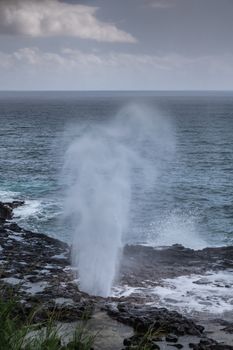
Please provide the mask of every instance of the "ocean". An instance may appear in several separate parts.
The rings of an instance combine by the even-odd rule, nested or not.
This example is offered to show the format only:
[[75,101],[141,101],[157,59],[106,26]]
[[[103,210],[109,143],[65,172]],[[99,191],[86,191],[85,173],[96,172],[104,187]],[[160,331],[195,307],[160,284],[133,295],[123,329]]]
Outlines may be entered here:
[[[196,249],[211,246],[233,245],[233,93],[201,92],[79,92],[0,92],[0,201],[15,199],[25,200],[26,205],[15,210],[15,219],[22,226],[33,231],[42,232],[70,243],[72,242],[72,227],[69,216],[64,214],[69,186],[64,168],[66,163],[67,151],[72,143],[78,140],[91,130],[95,130],[93,143],[98,136],[98,130],[103,130],[113,119],[120,118],[121,128],[117,131],[124,134],[126,128],[130,128],[130,143],[134,152],[140,145],[140,157],[147,159],[148,163],[139,174],[136,166],[131,167],[130,180],[131,193],[129,218],[127,227],[122,238],[125,243],[136,243],[153,246],[167,246],[177,243]],[[140,116],[143,131],[149,114],[150,122],[155,125],[147,139],[147,130],[141,140],[138,130],[134,130],[134,113]],[[104,162],[103,156],[97,152],[97,161]],[[88,151],[83,155],[89,158]],[[108,187],[109,192],[116,190]],[[129,117],[132,124],[127,123]]]

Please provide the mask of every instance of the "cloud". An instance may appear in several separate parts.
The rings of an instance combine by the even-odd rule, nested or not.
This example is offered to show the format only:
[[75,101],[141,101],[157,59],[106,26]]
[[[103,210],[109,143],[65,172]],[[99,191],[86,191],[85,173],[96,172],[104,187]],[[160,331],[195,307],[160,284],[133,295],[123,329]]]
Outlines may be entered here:
[[0,72],[1,78],[0,85],[0,89],[11,89],[15,90],[20,89],[58,89],[62,90],[71,89],[103,90],[114,89],[119,90],[150,89],[154,90],[159,89],[177,90],[194,89],[233,89],[233,55],[215,55],[190,57],[176,54],[158,55],[134,54],[119,52],[87,52],[65,48],[59,52],[45,52],[33,47],[31,48],[23,48],[11,53],[0,52]]
[[159,56],[144,54],[134,54],[114,52],[105,53],[97,52],[83,52],[83,51],[66,48],[62,49],[59,53],[41,51],[36,47],[32,47],[30,48],[22,48],[10,54],[0,52],[0,66],[10,67],[24,65],[28,67],[42,67],[52,69],[52,70],[60,68],[67,70],[80,67],[96,67],[129,68],[134,67],[139,69],[145,67],[150,68],[154,68],[162,70],[170,70],[175,68],[179,68],[193,61],[178,55]]
[[96,14],[98,9],[94,7],[77,4],[71,4],[54,0],[8,0],[4,1],[0,1],[0,33],[4,34],[19,35],[23,35],[33,37],[60,36],[69,36],[106,42],[118,42],[133,43],[137,40],[130,34],[117,28],[114,24],[103,22],[97,19]]
[[154,8],[165,9],[175,6],[176,0],[147,0],[150,6]]

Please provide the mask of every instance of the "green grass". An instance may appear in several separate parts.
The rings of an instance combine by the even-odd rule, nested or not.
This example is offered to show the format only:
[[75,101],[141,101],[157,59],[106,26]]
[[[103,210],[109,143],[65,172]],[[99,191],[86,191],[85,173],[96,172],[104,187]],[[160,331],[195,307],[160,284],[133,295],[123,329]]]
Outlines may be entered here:
[[132,350],[152,350],[159,349],[159,348],[156,344],[157,342],[167,334],[166,329],[165,329],[161,327],[157,329],[154,329],[153,324],[148,330],[146,333],[138,333],[136,332],[134,336],[132,336],[129,340],[131,344],[129,345],[128,345],[127,349]]
[[64,338],[65,334],[61,335],[61,330],[51,315],[44,321],[33,325],[33,320],[37,311],[35,311],[29,315],[26,316],[24,310],[15,297],[5,298],[0,296],[0,350],[89,350],[93,349],[93,344],[96,336],[90,334],[87,329],[85,320],[81,320],[68,343],[64,344]]
[[[90,315],[87,313],[85,317],[77,323],[77,326],[74,330],[72,326],[66,332],[63,327],[64,323],[59,325],[57,321],[59,317],[56,309],[54,312],[49,311],[45,320],[38,322],[38,315],[41,311],[41,308],[36,308],[29,315],[19,302],[13,291],[0,288],[0,350],[92,350],[96,338],[98,333],[93,334],[88,330],[87,323]],[[135,334],[131,339],[131,344],[126,348],[132,350],[152,350],[156,349],[156,345],[157,339],[164,336],[167,332],[164,328],[155,329],[152,325],[146,333],[139,333],[135,330]]]

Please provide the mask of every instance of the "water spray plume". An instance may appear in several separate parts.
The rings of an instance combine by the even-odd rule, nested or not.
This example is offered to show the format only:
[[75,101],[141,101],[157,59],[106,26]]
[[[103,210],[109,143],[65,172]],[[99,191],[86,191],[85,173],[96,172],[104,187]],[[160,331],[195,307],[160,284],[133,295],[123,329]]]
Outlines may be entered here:
[[152,185],[156,181],[161,160],[165,154],[171,152],[172,144],[167,141],[168,124],[156,112],[141,106],[131,105],[120,111],[115,117],[100,125],[94,123],[83,131],[82,135],[73,140],[66,154],[65,168],[69,175],[69,190],[67,198],[67,211],[74,219],[74,230],[72,256],[73,265],[78,268],[80,289],[90,294],[104,296],[110,295],[112,285],[118,269],[122,248],[122,239],[128,230],[133,187],[137,182],[144,182],[144,187]]

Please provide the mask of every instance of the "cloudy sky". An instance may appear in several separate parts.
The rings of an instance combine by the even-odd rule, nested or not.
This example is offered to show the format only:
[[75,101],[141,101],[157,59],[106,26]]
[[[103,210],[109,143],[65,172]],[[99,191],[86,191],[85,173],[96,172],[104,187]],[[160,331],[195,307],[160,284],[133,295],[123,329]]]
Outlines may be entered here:
[[233,90],[233,0],[0,0],[0,90],[144,90]]

